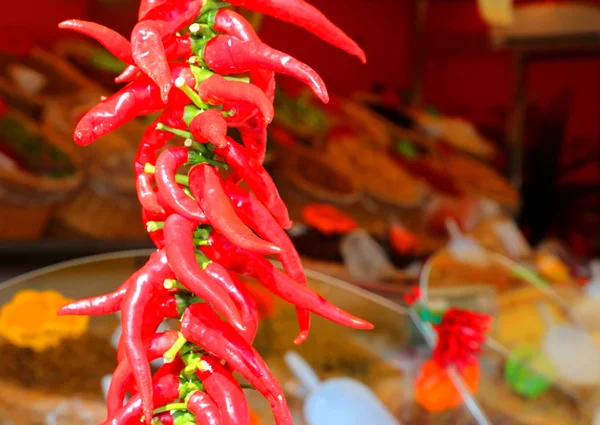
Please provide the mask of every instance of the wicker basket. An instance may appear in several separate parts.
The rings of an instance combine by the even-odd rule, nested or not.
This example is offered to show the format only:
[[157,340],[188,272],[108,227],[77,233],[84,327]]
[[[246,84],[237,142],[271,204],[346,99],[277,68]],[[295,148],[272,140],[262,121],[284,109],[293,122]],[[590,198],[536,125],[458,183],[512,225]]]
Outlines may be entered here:
[[23,114],[15,111],[8,112],[7,118],[14,119],[31,133],[42,136],[44,141],[63,151],[76,169],[74,173],[66,177],[56,178],[38,175],[20,169],[0,168],[0,239],[9,240],[25,240],[36,239],[43,234],[53,209],[58,204],[65,201],[68,197],[82,182],[82,174],[78,167],[81,161],[73,150],[69,149],[61,139],[51,132],[43,132],[37,124]]

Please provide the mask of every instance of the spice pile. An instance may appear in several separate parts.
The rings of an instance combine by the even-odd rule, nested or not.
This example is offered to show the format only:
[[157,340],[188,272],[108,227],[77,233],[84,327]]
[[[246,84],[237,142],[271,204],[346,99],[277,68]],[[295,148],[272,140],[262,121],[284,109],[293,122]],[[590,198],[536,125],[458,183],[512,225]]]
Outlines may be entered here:
[[[119,363],[112,380],[108,397],[108,424],[151,423],[156,416],[163,424],[244,425],[251,421],[246,399],[232,372],[237,371],[270,402],[277,424],[293,424],[281,387],[251,344],[256,334],[258,318],[255,300],[238,278],[237,273],[257,280],[272,292],[297,307],[300,333],[295,342],[301,344],[308,336],[311,312],[340,324],[361,329],[373,328],[371,324],[339,309],[308,288],[300,259],[284,229],[291,225],[286,208],[263,164],[266,145],[266,128],[273,118],[274,71],[290,75],[309,85],[324,103],[329,99],[323,80],[308,66],[262,43],[248,22],[225,3],[208,0],[143,0],[131,41],[96,23],[71,20],[59,25],[93,37],[129,66],[115,81],[129,83],[117,93],[101,101],[80,119],[73,136],[78,144],[87,145],[138,116],[163,111],[145,133],[135,160],[136,187],[147,229],[158,250],[150,258],[148,262],[113,293],[74,302],[63,307],[59,314],[96,315],[122,312],[123,333],[118,350]],[[365,61],[362,50],[317,10],[301,0],[236,0],[229,2],[300,26]],[[180,318],[182,331],[155,332],[165,318]],[[286,273],[277,270],[263,255],[278,254]],[[185,138],[183,145],[161,150],[174,135]],[[149,361],[162,357],[165,364],[152,376]],[[244,146],[227,136],[229,127],[238,128]],[[226,180],[221,177],[219,169],[233,168]],[[183,165],[191,167],[186,174],[176,174]],[[243,180],[253,193],[237,185]],[[123,405],[127,392],[133,396]]]

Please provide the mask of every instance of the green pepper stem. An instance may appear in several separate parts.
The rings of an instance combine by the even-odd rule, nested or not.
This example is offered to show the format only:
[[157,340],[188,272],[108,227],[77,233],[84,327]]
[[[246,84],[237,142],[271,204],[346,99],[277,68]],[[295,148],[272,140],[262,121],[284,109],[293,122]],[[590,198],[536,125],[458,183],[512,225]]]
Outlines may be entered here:
[[201,109],[208,109],[209,105],[204,102],[200,97],[192,88],[188,86],[184,78],[179,76],[175,81],[175,86],[184,92],[197,107]]
[[191,132],[186,131],[173,128],[161,123],[156,124],[156,130],[166,131],[178,136],[188,139],[193,139],[193,136]]
[[148,221],[146,224],[146,228],[147,232],[154,232],[164,228],[164,222],[162,221]]
[[199,252],[195,252],[196,259],[197,261],[201,266],[203,270],[212,262],[204,253]]
[[176,341],[171,348],[164,353],[163,358],[165,363],[169,363],[173,362],[177,355],[179,351],[184,345],[187,341],[183,335],[179,331],[178,333],[178,337]]
[[173,404],[168,404],[162,407],[155,409],[153,413],[156,415],[156,414],[177,410],[185,410],[187,409],[187,405],[183,403],[171,403]]
[[148,174],[155,174],[155,166],[149,163],[146,163],[144,166],[144,172]]

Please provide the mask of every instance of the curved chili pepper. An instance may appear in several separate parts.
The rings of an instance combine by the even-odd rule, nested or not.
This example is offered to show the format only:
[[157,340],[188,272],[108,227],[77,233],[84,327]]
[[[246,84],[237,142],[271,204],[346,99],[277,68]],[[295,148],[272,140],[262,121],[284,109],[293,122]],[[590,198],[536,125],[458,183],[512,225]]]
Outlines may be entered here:
[[198,93],[202,100],[212,105],[231,104],[235,105],[240,104],[256,108],[261,112],[264,122],[269,123],[272,121],[274,113],[273,106],[269,101],[264,92],[254,85],[244,82],[227,80],[219,75],[215,74],[202,81],[198,87]]
[[130,279],[127,279],[118,289],[111,293],[83,299],[72,302],[62,307],[58,310],[57,315],[78,315],[97,316],[116,313],[120,309],[122,301],[128,289]]
[[253,120],[249,120],[246,124],[239,127],[240,134],[243,142],[248,152],[252,153],[252,157],[260,164],[262,164],[266,155],[267,139],[267,129],[265,125],[261,123],[253,123]]
[[57,26],[61,29],[67,29],[75,31],[81,34],[86,35],[94,39],[104,46],[109,52],[119,59],[127,64],[131,64],[133,62],[130,42],[120,34],[115,31],[97,23],[74,19],[65,21],[62,22]]
[[123,83],[127,83],[133,80],[138,76],[140,71],[138,67],[130,64],[117,77],[115,77],[114,81],[118,84]]
[[328,103],[329,97],[325,84],[319,75],[309,66],[286,54],[270,47],[264,43],[252,40],[246,41],[227,35],[218,35],[207,43],[203,52],[203,58],[209,68],[218,74],[226,75],[243,73],[255,68],[260,68],[292,76],[310,87],[323,103]]
[[268,209],[282,228],[286,229],[291,227],[291,223],[286,206],[281,198],[273,181],[261,164],[251,159],[244,148],[228,137],[227,144],[224,148],[216,148],[215,152],[226,160],[246,183],[256,196]]
[[[162,229],[159,230],[148,232],[148,234],[157,249],[161,249],[164,248],[164,233]],[[147,227],[147,223],[151,221],[156,221],[156,218],[158,215],[150,213],[149,211],[142,207],[142,221]]]
[[190,291],[204,300],[225,316],[230,323],[241,331],[245,330],[239,313],[234,303],[225,290],[220,286],[220,282],[211,278],[200,266],[197,262],[194,253],[193,232],[196,226],[194,223],[177,214],[173,214],[166,219],[164,229],[167,257],[170,265],[179,281]]
[[181,332],[187,340],[199,345],[211,354],[226,361],[228,365],[238,372],[252,384],[270,402],[277,425],[292,425],[291,416],[281,388],[269,369],[256,350],[235,332],[231,325],[221,320],[218,316],[208,305],[200,303],[189,306],[182,318]]
[[[146,413],[142,406],[142,399],[138,393],[130,399],[127,404],[120,409],[114,416],[106,420],[102,425],[127,425],[141,422],[140,419],[144,414],[145,423],[150,424],[152,420],[152,411]],[[159,380],[151,387],[152,405],[161,406],[171,402],[179,397],[179,379],[173,375],[166,375]]]
[[[263,204],[251,193],[236,185],[231,182],[225,182],[225,190],[231,200],[234,207],[239,217],[261,237],[272,242],[282,249],[278,256],[285,270],[292,279],[303,286],[307,286],[307,281],[301,260],[292,242],[287,234],[278,224]],[[297,344],[304,342],[308,336],[310,328],[310,316],[307,309],[297,308],[298,321],[300,329],[300,333],[294,342]]]
[[240,334],[250,343],[255,339],[258,326],[258,311],[256,302],[247,288],[239,279],[235,274],[229,272],[219,264],[211,261],[206,258],[205,265],[203,265],[205,272],[215,280],[219,281],[221,287],[225,289],[239,310],[242,322],[246,326],[246,330]]
[[189,129],[195,140],[201,142],[205,140],[217,146],[222,147],[226,146],[227,123],[223,117],[222,113],[217,109],[210,109],[197,115],[190,123]]
[[136,24],[132,32],[131,43],[132,56],[138,68],[152,79],[160,89],[163,102],[167,102],[172,85],[171,73],[164,43],[165,39],[172,36],[176,31],[192,23],[197,18],[203,3],[197,0],[179,0],[177,1],[168,1],[153,8],[145,14],[144,18]]
[[271,264],[268,260],[261,256],[242,249],[234,245],[221,235],[213,231],[209,237],[210,245],[202,247],[203,252],[212,260],[220,263],[228,269],[257,280],[273,293],[286,301],[308,310],[329,320],[342,325],[358,329],[372,329],[374,325],[350,314],[330,303],[308,287],[303,287]]
[[196,391],[190,395],[187,401],[187,409],[194,414],[197,424],[208,425],[222,425],[221,416],[221,412],[216,404],[209,395],[201,391]]
[[[77,144],[85,146],[139,116],[159,111],[165,107],[158,87],[146,75],[140,75],[132,82],[113,95],[107,98],[95,106],[82,117],[75,128],[74,139]],[[172,68],[172,78],[184,77],[188,82],[196,81],[187,65],[173,63]],[[183,93],[175,90],[169,97],[169,105],[174,107],[181,106],[191,103],[190,99]]]
[[188,149],[184,147],[176,147],[167,149],[160,154],[156,162],[155,179],[159,191],[169,206],[179,214],[191,220],[194,220],[202,223],[206,222],[206,216],[199,204],[184,193],[175,180],[175,176],[176,172],[180,167],[188,162]]
[[222,179],[214,168],[206,164],[201,164],[192,168],[189,174],[190,185],[190,189],[192,193],[199,201],[208,221],[215,228],[232,242],[236,245],[257,253],[266,254],[277,254],[282,250],[273,244],[257,237],[242,221],[236,214],[222,186]]
[[302,0],[229,0],[231,4],[274,17],[283,21],[291,23],[305,29],[325,41],[351,54],[356,56],[364,63],[367,61],[363,50],[349,37],[339,28],[330,21],[318,10],[313,6]]
[[155,414],[155,418],[159,421],[157,425],[174,425],[174,420],[172,414],[169,412],[163,412],[156,415]]
[[[107,417],[113,417],[122,406],[125,398],[127,385],[132,376],[132,369],[128,359],[122,359],[119,363],[112,376],[107,396]],[[167,331],[165,332],[156,334],[149,338],[144,343],[144,347],[148,361],[152,361],[162,357],[165,352],[171,348],[178,338],[178,331]]]
[[137,272],[132,276],[129,289],[122,303],[122,336],[126,356],[132,367],[136,383],[138,387],[143,404],[143,410],[147,423],[151,421],[153,409],[150,367],[147,360],[142,339],[144,314],[146,307],[153,296],[166,292],[163,286],[164,280],[173,276],[168,264],[165,252],[161,250],[151,255],[149,261]]
[[222,425],[250,425],[250,412],[248,403],[242,389],[229,370],[227,369],[214,358],[210,356],[202,356],[196,374],[201,381],[206,392],[215,402],[221,413]]

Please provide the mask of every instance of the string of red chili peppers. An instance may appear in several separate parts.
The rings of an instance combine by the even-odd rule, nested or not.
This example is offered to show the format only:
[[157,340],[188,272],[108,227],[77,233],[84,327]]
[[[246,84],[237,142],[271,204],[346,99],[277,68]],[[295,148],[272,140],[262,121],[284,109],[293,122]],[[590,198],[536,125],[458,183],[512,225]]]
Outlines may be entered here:
[[[301,261],[284,229],[291,225],[286,208],[262,163],[266,147],[266,128],[273,118],[274,72],[288,74],[309,85],[323,102],[329,101],[324,82],[310,67],[262,43],[250,24],[227,6],[240,6],[299,25],[330,43],[365,60],[363,50],[315,8],[301,0],[232,0],[228,3],[218,3],[213,0],[142,0],[139,17],[130,41],[110,29],[91,22],[69,20],[58,25],[91,36],[129,66],[115,81],[129,83],[114,95],[104,99],[81,118],[73,137],[80,146],[89,144],[136,117],[162,111],[156,121],[146,130],[135,158],[136,187],[147,229],[157,249],[146,264],[112,293],[74,302],[62,308],[59,314],[100,315],[122,312],[122,336],[118,349],[118,366],[112,378],[107,401],[108,418],[105,424],[122,425],[159,420],[164,424],[247,425],[250,419],[247,401],[232,372],[237,371],[270,402],[277,425],[293,424],[281,387],[252,345],[259,319],[255,302],[237,274],[256,279],[275,294],[297,307],[300,333],[294,342],[301,343],[308,337],[311,312],[343,325],[368,330],[372,325],[332,305],[306,286],[306,280]],[[180,331],[155,332],[165,318],[178,318],[181,323]],[[243,146],[227,136],[228,127],[238,127],[243,139]],[[266,254],[277,254],[286,272],[278,270],[265,258]],[[185,138],[184,146],[163,149],[175,135]],[[165,364],[152,376],[149,362],[162,357]],[[224,180],[218,169],[232,167],[233,174]],[[192,166],[187,175],[177,173],[183,165]],[[252,192],[237,186],[243,179]],[[124,404],[128,392],[132,397]]]

